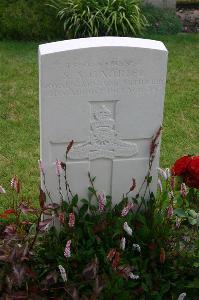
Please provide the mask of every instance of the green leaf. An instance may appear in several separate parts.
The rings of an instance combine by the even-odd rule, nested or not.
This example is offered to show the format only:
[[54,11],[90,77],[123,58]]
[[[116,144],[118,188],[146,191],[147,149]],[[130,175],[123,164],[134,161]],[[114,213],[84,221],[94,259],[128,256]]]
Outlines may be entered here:
[[76,208],[78,201],[78,195],[77,194],[73,197],[72,201],[71,205],[72,203],[72,206],[75,206]]
[[197,218],[197,214],[194,210],[190,209],[188,212],[191,217],[196,218]]
[[170,282],[166,282],[168,283],[162,284],[160,291],[161,295],[162,295],[169,291],[170,287]]
[[191,225],[196,225],[197,223],[197,219],[189,217],[188,216],[188,220]]
[[81,202],[84,204],[88,204],[89,203],[87,199],[81,199]]
[[85,204],[80,208],[79,215],[80,218],[83,217],[86,212],[87,212],[88,208],[88,204]]
[[89,192],[92,192],[90,193],[95,194],[95,189],[92,187],[88,187]]
[[174,209],[174,214],[175,214],[179,217],[187,217],[186,212],[181,208],[176,208],[178,209]]

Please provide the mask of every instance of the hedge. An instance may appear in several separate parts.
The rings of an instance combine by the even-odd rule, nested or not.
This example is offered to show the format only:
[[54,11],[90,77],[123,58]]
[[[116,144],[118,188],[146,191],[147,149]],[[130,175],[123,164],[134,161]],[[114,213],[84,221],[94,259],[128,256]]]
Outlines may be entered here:
[[56,39],[64,39],[64,34],[63,27],[56,15],[55,11],[50,7],[46,5],[46,1],[42,0],[0,0],[0,38],[6,38],[20,40],[41,40],[50,41]]

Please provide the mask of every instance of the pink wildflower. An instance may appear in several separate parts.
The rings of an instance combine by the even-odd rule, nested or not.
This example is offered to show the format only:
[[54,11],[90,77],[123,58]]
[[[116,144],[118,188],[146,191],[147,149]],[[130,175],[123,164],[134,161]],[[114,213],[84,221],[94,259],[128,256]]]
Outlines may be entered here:
[[175,177],[173,176],[171,176],[171,182],[170,180],[171,188],[173,191],[175,187]]
[[20,183],[18,178],[16,175],[12,178],[11,183],[11,188],[14,189],[18,194],[20,191]]
[[134,204],[132,203],[128,203],[126,207],[124,207],[121,213],[122,218],[123,217],[126,216],[133,207]]
[[173,206],[170,204],[167,210],[167,217],[170,218],[173,216]]
[[74,212],[73,212],[69,214],[69,222],[68,223],[69,227],[74,227],[75,223],[75,216]]
[[5,189],[1,186],[0,187],[0,194],[5,193],[6,193]]
[[174,199],[174,195],[173,191],[169,191],[171,192],[168,192],[168,196],[170,201]]
[[66,244],[65,251],[64,252],[64,256],[67,258],[71,256],[71,252],[70,248],[71,244],[71,240],[68,240]]
[[116,251],[116,249],[110,249],[109,254],[108,252],[107,258],[110,262],[111,261],[115,255]]
[[61,171],[62,169],[61,165],[61,161],[56,159],[56,175],[59,176],[61,175]]
[[182,197],[182,198],[186,198],[187,194],[188,194],[188,190],[185,183],[182,183],[181,186],[180,193]]
[[59,213],[58,217],[61,224],[63,225],[65,222],[65,216],[63,212]]
[[44,177],[45,175],[44,165],[42,161],[43,160],[38,160],[39,168],[40,172]]
[[100,192],[98,195],[98,198],[99,202],[98,201],[99,206],[99,210],[101,213],[104,209],[105,205],[105,201],[106,197],[104,192]]
[[177,217],[176,220],[176,224],[175,222],[176,228],[178,228],[180,227],[180,218]]

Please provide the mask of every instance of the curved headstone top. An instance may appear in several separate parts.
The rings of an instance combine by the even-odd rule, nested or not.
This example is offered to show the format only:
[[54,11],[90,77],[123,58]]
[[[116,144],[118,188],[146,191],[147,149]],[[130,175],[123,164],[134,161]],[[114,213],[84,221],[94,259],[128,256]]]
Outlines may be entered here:
[[68,51],[72,50],[89,48],[102,47],[125,47],[142,48],[146,48],[156,50],[167,51],[167,50],[163,43],[159,41],[147,39],[134,38],[126,37],[92,37],[90,38],[84,38],[68,40],[43,44],[39,46],[39,50],[41,55],[51,54],[52,53],[64,51]]
[[[39,45],[40,89],[40,139],[41,157],[46,167],[46,182],[53,199],[59,199],[55,169],[55,163],[56,159],[64,161],[66,146],[73,139],[74,144],[68,156],[67,168],[68,172],[68,178],[72,192],[78,194],[80,198],[86,198],[89,184],[88,172],[96,178],[95,185],[98,191],[102,190],[107,194],[111,194],[115,203],[121,200],[121,195],[129,190],[133,176],[136,181],[136,188],[130,196],[134,196],[137,192],[146,175],[148,164],[150,144],[153,135],[159,128],[163,119],[163,111],[167,64],[167,50],[162,42],[152,40],[123,37],[93,37],[56,42]],[[159,162],[159,149],[158,151],[152,172],[153,180],[151,191],[156,192],[157,174],[156,170]]]

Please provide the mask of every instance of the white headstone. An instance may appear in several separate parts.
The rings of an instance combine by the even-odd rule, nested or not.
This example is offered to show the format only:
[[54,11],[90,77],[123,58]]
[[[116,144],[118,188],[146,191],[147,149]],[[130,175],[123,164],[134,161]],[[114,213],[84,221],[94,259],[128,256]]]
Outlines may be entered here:
[[[39,49],[40,83],[40,132],[41,158],[46,168],[46,175],[47,185],[53,199],[59,199],[57,180],[55,172],[55,159],[65,161],[65,153],[67,144],[73,139],[75,143],[69,154],[67,166],[68,179],[72,192],[83,198],[87,198],[89,182],[88,171],[92,177],[96,176],[95,186],[98,191],[104,191],[112,196],[114,202],[121,200],[122,194],[128,191],[134,177],[136,180],[136,188],[131,195],[135,195],[144,179],[148,168],[149,150],[152,137],[162,124],[167,62],[167,50],[162,42],[143,39],[120,37],[99,37],[64,41],[40,45]],[[153,179],[152,190],[156,191],[157,175],[156,169],[159,162],[159,150],[152,171]]]

